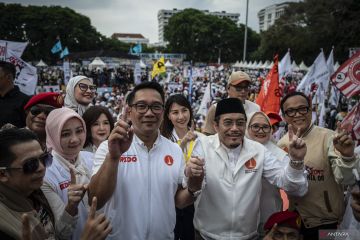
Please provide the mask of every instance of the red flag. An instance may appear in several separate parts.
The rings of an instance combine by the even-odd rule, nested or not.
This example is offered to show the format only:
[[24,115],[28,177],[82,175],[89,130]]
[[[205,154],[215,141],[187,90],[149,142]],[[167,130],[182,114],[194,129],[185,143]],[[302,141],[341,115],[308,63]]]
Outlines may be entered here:
[[279,90],[279,82],[278,61],[278,55],[275,55],[274,60],[274,64],[272,68],[266,77],[266,78],[261,87],[261,89],[258,96],[256,100],[256,102],[260,107],[262,112],[269,112],[267,111],[279,113],[280,107],[280,98],[281,94]]
[[341,127],[345,129],[352,134],[353,138],[359,141],[360,139],[360,101],[357,105],[352,108],[352,109],[346,116],[341,123]]
[[360,51],[355,54],[343,64],[339,67],[337,71],[331,76],[331,80],[334,85],[348,98],[355,96],[360,94]]

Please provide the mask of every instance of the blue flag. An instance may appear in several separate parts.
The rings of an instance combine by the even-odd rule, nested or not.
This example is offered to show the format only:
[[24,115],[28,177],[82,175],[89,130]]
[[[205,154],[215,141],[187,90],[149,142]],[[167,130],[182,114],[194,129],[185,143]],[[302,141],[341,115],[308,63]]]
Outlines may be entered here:
[[52,47],[51,52],[54,54],[59,52],[62,51],[62,46],[60,40],[58,40],[58,42]]
[[65,56],[69,55],[69,52],[67,47],[66,46],[62,52],[61,51],[60,58],[66,57]]
[[132,48],[132,52],[136,54],[138,54],[142,52],[142,45],[140,44],[138,44]]

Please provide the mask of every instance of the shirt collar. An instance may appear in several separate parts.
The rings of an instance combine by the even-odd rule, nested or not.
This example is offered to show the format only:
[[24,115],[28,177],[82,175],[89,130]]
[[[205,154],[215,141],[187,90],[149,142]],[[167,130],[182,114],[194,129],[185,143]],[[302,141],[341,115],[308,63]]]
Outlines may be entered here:
[[[145,143],[134,133],[134,139],[135,143],[136,143],[141,146],[146,147]],[[159,144],[161,137],[160,131],[158,129],[158,135],[152,147],[153,148],[154,148]]]

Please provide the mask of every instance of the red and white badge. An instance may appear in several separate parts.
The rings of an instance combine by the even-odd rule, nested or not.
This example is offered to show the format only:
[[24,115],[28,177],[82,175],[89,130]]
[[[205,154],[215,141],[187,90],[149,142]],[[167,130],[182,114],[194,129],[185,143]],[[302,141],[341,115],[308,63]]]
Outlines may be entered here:
[[256,167],[256,163],[257,164],[255,159],[253,158],[249,159],[245,164],[245,167],[248,169],[254,169]]
[[164,162],[169,166],[173,165],[174,161],[175,160],[171,157],[173,156],[167,155],[164,157]]

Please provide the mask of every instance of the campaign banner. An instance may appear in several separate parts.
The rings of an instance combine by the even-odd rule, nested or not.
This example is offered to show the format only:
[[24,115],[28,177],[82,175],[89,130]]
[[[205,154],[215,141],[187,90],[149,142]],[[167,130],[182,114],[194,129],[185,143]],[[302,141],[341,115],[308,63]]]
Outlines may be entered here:
[[28,43],[26,42],[16,42],[12,41],[0,40],[0,60],[4,60],[7,59],[7,51],[12,51],[12,54],[19,58],[21,58],[22,55]]
[[16,70],[16,74],[14,82],[14,84],[18,86],[21,92],[22,92],[28,95],[33,95],[35,92],[38,80],[37,71],[35,67],[27,63],[20,58],[16,56],[17,55],[13,52],[8,50],[7,53],[7,57],[6,61],[10,62],[15,65]]
[[71,70],[70,63],[69,61],[64,61],[63,63],[64,79],[64,84],[67,85],[69,81],[72,76]]
[[134,81],[135,85],[137,85],[141,83],[141,67],[139,62],[135,64],[134,73],[133,72],[134,76]]

